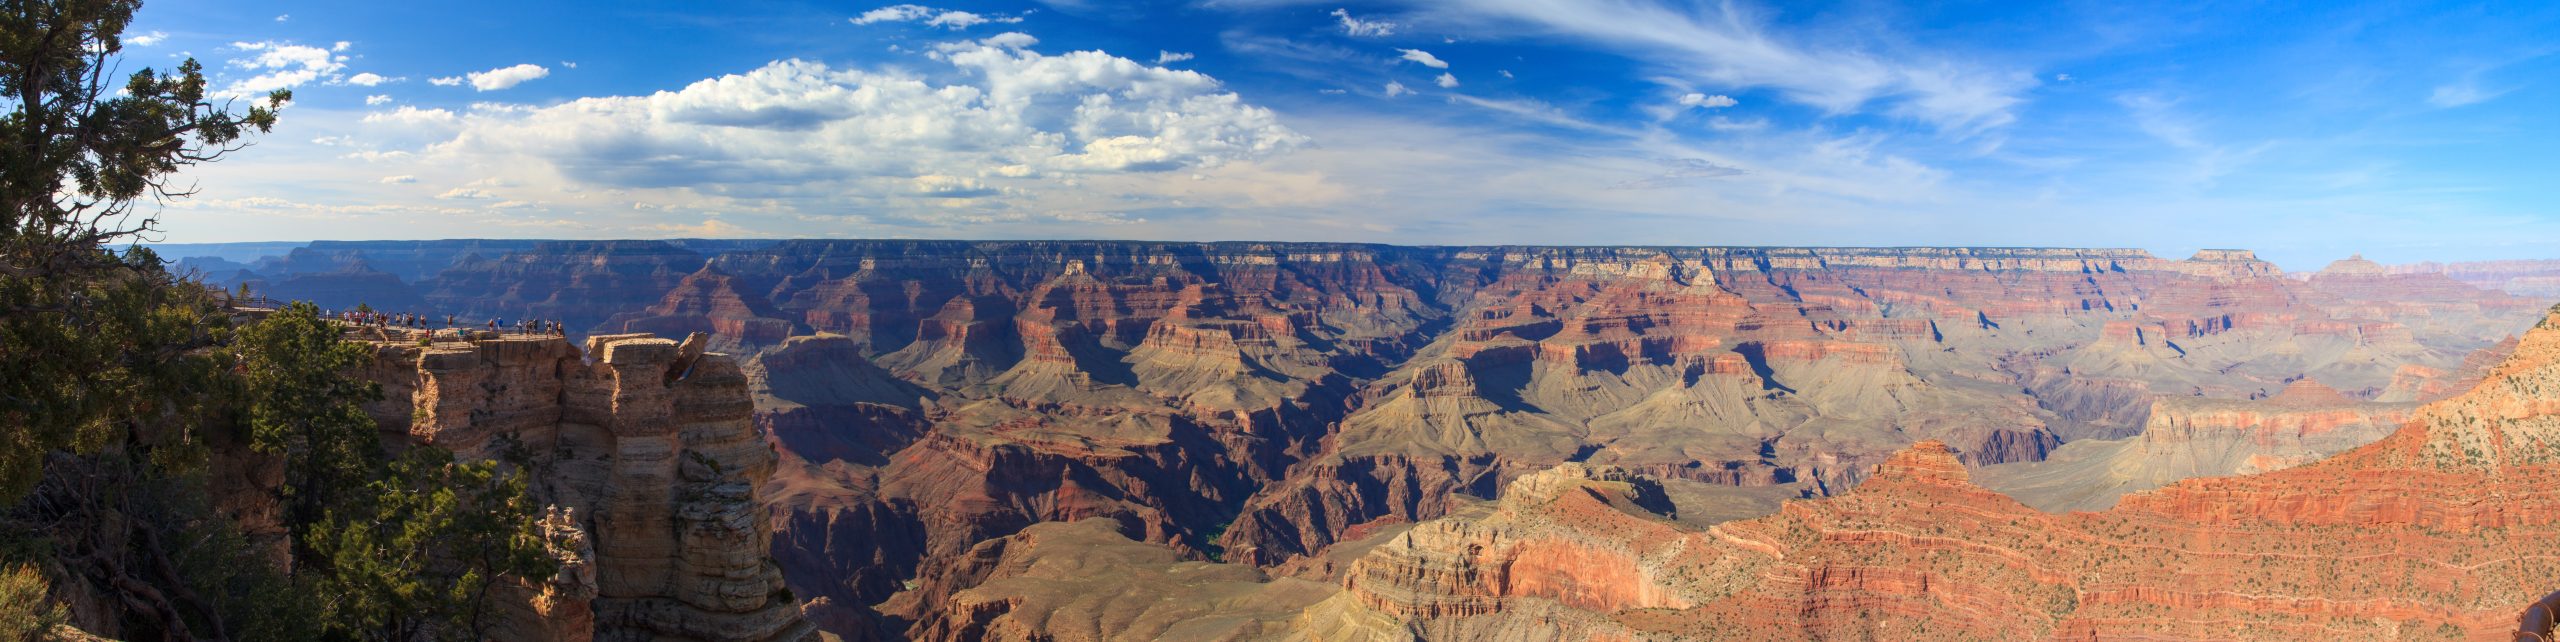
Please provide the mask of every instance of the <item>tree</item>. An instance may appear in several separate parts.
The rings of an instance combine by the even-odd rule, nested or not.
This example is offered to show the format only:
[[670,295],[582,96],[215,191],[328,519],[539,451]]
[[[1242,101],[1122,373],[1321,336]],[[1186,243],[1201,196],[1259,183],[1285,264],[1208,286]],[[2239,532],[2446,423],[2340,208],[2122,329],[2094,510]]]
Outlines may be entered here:
[[393,462],[385,474],[313,530],[314,558],[328,567],[323,593],[328,601],[329,626],[341,633],[371,640],[483,640],[497,619],[490,590],[511,581],[547,581],[558,569],[537,522],[539,509],[527,494],[527,483],[521,470],[506,471],[491,461],[457,463],[449,452],[418,445]]
[[326,509],[348,494],[359,491],[382,459],[377,425],[361,405],[382,398],[378,385],[349,376],[370,363],[374,355],[368,345],[343,340],[341,328],[320,318],[318,308],[309,302],[295,302],[240,330],[234,344],[240,359],[239,371],[246,409],[249,443],[257,451],[282,457],[285,524],[297,533],[320,520]]
[[136,369],[152,369],[214,342],[221,324],[198,287],[175,280],[155,256],[142,249],[110,250],[155,229],[157,203],[192,193],[169,183],[175,171],[236,151],[244,134],[270,131],[289,92],[276,92],[234,114],[230,100],[214,103],[199,64],[188,59],[171,75],[144,68],[126,78],[119,92],[110,76],[121,51],[120,35],[139,6],[139,0],[0,0],[0,105],[9,111],[0,117],[0,443],[0,502],[14,502],[34,487],[44,455],[59,451],[88,454],[131,438],[118,432],[136,428],[128,412],[159,400],[162,389],[136,388]]
[[[489,624],[489,592],[502,583],[550,575],[523,477],[487,462],[462,464],[429,447],[387,462],[375,426],[361,406],[381,393],[359,377],[370,347],[346,341],[306,303],[234,331],[220,292],[171,274],[157,255],[137,245],[157,228],[157,207],[194,191],[173,181],[179,171],[241,149],[246,136],[271,131],[289,91],[254,98],[210,93],[200,63],[188,59],[166,74],[145,67],[118,80],[122,34],[140,0],[0,0],[0,199],[0,563],[42,556],[36,567],[98,598],[98,615],[131,640],[472,637]],[[207,462],[253,467],[274,456],[284,474],[281,497],[292,541],[286,566],[213,507]],[[0,602],[40,607],[13,572],[0,578]]]
[[245,133],[270,131],[290,91],[278,90],[239,114],[230,110],[235,99],[209,97],[200,64],[189,58],[171,75],[144,68],[127,77],[119,94],[108,75],[121,54],[121,36],[141,0],[10,0],[0,3],[0,102],[13,110],[0,124],[0,209],[9,217],[7,230],[0,230],[1,271],[20,277],[73,273],[99,266],[95,249],[127,240],[156,228],[156,214],[141,209],[145,196],[157,200],[190,195],[193,189],[171,186],[170,176],[186,166],[212,161],[236,149]]

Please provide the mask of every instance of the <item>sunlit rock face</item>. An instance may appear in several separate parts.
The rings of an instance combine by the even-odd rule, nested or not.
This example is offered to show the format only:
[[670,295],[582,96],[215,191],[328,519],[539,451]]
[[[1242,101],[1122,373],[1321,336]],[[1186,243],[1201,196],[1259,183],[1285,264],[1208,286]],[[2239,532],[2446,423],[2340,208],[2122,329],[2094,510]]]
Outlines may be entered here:
[[[2523,298],[2352,267],[2296,279],[2242,250],[2211,250],[2181,260],[2116,249],[1924,248],[1408,247],[1318,243],[996,242],[807,240],[721,246],[704,242],[552,242],[451,256],[435,274],[409,283],[431,306],[569,321],[573,333],[703,333],[705,349],[736,353],[761,439],[779,455],[759,488],[774,552],[793,598],[842,636],[896,638],[931,620],[964,630],[997,622],[952,611],[981,545],[1050,522],[1110,521],[1113,534],[1185,559],[1248,564],[1272,575],[1332,584],[1386,538],[1505,499],[1518,479],[1569,464],[1642,475],[1680,508],[1661,517],[1687,528],[1773,513],[1784,500],[1851,494],[1900,450],[1930,439],[1997,488],[2012,488],[1998,468],[2137,455],[2132,475],[2065,476],[2047,487],[2103,501],[2181,478],[2290,468],[2382,435],[2418,403],[2458,394],[2483,371],[2465,360],[2532,323],[2539,308]],[[2126,444],[2106,457],[2075,455],[2105,443]]]
[[[2560,367],[2560,315],[2555,313],[2465,393],[2416,408],[2389,436],[2330,458],[2261,474],[2190,479],[2128,496],[2108,511],[2057,514],[2039,511],[1976,484],[1955,450],[1937,440],[1917,443],[1883,460],[1857,488],[1834,497],[1788,502],[1772,515],[1700,526],[1682,521],[1684,508],[1648,475],[1574,462],[1520,476],[1497,501],[1469,503],[1445,517],[1369,535],[1328,580],[1329,594],[1297,594],[1299,578],[1260,579],[1241,566],[1207,566],[1188,572],[1218,596],[1269,596],[1212,616],[1160,610],[1151,631],[1217,626],[1222,639],[1447,640],[1610,639],[1863,640],[1873,639],[2296,640],[2306,635],[2423,640],[2503,640],[2521,607],[2547,591],[2560,563],[2543,554],[2560,539]],[[1078,634],[1083,618],[1174,594],[1175,588],[1062,598],[1103,582],[1093,573],[1154,577],[1180,569],[1178,562],[1139,559],[1096,572],[1085,555],[1129,544],[1096,532],[1088,546],[1062,546],[1039,529],[982,545],[979,571],[947,580],[957,589],[927,631],[1003,630],[1031,638],[1112,639]],[[2330,394],[2302,385],[2278,397],[2280,407],[2335,403]]]
[[386,398],[369,409],[389,435],[401,440],[446,448],[465,458],[498,459],[527,467],[536,499],[551,508],[542,525],[564,570],[547,585],[509,587],[504,640],[703,640],[764,641],[813,639],[816,629],[802,618],[768,549],[772,530],[759,490],[775,468],[775,454],[755,430],[748,380],[731,357],[702,351],[706,338],[698,334],[684,343],[642,335],[592,336],[581,348],[560,337],[519,337],[417,345],[405,342],[381,343],[369,375],[384,385]]

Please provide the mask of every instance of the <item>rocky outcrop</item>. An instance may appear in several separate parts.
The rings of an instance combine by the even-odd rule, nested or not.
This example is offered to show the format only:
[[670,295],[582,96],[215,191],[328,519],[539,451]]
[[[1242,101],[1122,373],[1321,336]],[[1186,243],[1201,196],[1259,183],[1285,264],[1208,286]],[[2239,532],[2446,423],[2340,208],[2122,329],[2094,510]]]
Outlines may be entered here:
[[2146,427],[2139,436],[2120,440],[2083,440],[2065,445],[2044,461],[1990,466],[1978,478],[1983,484],[2045,511],[2098,510],[2111,506],[2124,494],[2155,489],[2183,479],[2260,473],[2300,465],[2377,440],[2410,418],[2418,404],[2358,401],[2309,379],[2294,382],[2272,397],[2258,400],[2171,398],[2153,401]]
[[756,491],[773,472],[774,454],[755,432],[747,378],[727,355],[699,352],[700,336],[683,344],[640,334],[591,337],[582,349],[561,338],[513,338],[419,345],[405,342],[380,344],[369,376],[383,384],[388,398],[368,408],[389,436],[444,448],[466,458],[496,459],[529,468],[535,498],[553,509],[542,524],[564,564],[552,585],[532,588],[512,613],[511,639],[800,641],[814,637],[767,550],[771,528]]
[[780,344],[794,334],[796,324],[786,319],[758,294],[742,291],[737,278],[707,265],[682,279],[654,305],[642,311],[615,315],[604,323],[605,331],[619,333],[645,333],[679,336],[699,332],[711,336],[711,348],[738,353],[751,353],[761,348]]

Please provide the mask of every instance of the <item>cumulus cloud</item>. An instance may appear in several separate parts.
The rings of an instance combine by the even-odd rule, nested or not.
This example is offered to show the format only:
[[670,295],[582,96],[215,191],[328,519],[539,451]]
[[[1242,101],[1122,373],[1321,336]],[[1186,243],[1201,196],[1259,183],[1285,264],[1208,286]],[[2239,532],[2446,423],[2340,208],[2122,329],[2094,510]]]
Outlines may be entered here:
[[1690,107],[1711,109],[1734,106],[1739,103],[1734,99],[1724,95],[1711,95],[1700,93],[1688,93],[1679,97],[1677,102],[1684,107]]
[[263,41],[259,42],[234,42],[231,47],[249,55],[229,60],[228,66],[253,73],[252,77],[235,80],[215,94],[228,97],[247,97],[282,89],[288,89],[338,75],[345,67],[346,57],[320,47]]
[[458,188],[451,189],[439,194],[434,198],[448,200],[486,200],[495,198],[494,194],[486,190],[474,188]]
[[947,10],[911,4],[901,4],[882,7],[865,12],[849,20],[852,24],[863,25],[885,22],[920,22],[926,25],[955,30],[960,30],[983,24],[996,23],[1019,23],[1024,19],[1019,16],[994,16],[959,10]]
[[1459,86],[1460,82],[1453,74],[1447,73],[1442,73],[1437,78],[1435,82],[1440,88],[1455,88]]
[[370,87],[390,82],[397,82],[406,79],[385,77],[371,72],[362,72],[348,77],[344,80],[345,84]]
[[870,24],[882,22],[902,22],[920,20],[932,14],[932,9],[920,5],[904,4],[883,7],[871,10],[848,20],[854,24]]
[[1338,8],[1329,14],[1338,19],[1346,35],[1357,37],[1380,37],[1393,35],[1398,25],[1392,22],[1363,20],[1354,17],[1345,9]]
[[1402,60],[1413,62],[1435,69],[1447,69],[1450,64],[1425,51],[1414,49],[1400,49]]
[[915,177],[912,182],[915,191],[918,195],[935,198],[972,198],[996,195],[998,190],[991,189],[975,179],[936,174]]
[[1395,81],[1390,81],[1384,85],[1383,89],[1387,97],[1392,98],[1406,94],[1412,93],[1406,86],[1399,82]]
[[395,175],[380,178],[377,182],[384,184],[412,184],[418,181],[417,177],[413,175]]
[[448,138],[424,148],[429,154],[473,156],[493,165],[529,159],[577,185],[616,189],[704,190],[725,196],[809,194],[979,202],[1010,197],[1022,186],[1063,185],[1082,176],[1141,174],[1207,168],[1284,153],[1308,142],[1267,109],[1250,105],[1206,74],[1160,67],[1091,50],[1054,55],[1029,50],[1030,37],[996,37],[939,48],[927,57],[949,67],[946,72],[840,68],[813,61],[789,60],[651,95],[586,98],[547,107],[479,106],[465,113],[408,107],[366,116],[369,125],[414,132],[450,131]]
[[1173,52],[1160,50],[1159,54],[1155,61],[1155,64],[1162,65],[1174,62],[1178,62],[1191,60],[1195,57],[1194,54],[1185,52]]
[[[535,79],[543,78],[549,75],[549,69],[542,66],[526,63],[478,72],[470,72],[465,75],[476,91],[486,92],[507,89]],[[440,80],[430,81],[440,85],[450,84]]]
[[131,45],[147,47],[156,45],[166,40],[167,35],[164,31],[154,30],[147,33],[124,38],[122,43]]
[[365,98],[365,104],[369,106],[376,106],[389,103],[393,99],[388,95],[370,95]]

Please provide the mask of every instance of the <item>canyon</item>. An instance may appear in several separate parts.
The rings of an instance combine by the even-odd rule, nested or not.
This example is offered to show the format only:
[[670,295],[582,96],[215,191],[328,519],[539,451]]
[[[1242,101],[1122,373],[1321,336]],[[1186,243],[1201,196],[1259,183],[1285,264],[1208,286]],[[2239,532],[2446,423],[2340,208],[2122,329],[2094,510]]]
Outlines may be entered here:
[[[2544,316],[2526,268],[2507,269],[2495,289],[2470,272],[2345,261],[2297,276],[2235,249],[2167,260],[2139,250],[1984,248],[1403,247],[1365,244],[789,240],[783,241],[447,241],[318,243],[277,256],[186,259],[218,283],[268,296],[445,316],[555,319],[590,341],[636,332],[702,336],[688,351],[737,354],[691,368],[752,401],[706,445],[730,486],[747,481],[781,586],[815,626],[848,639],[1320,638],[1647,638],[1710,630],[1769,639],[1960,631],[1977,636],[2088,639],[2116,629],[2190,638],[2222,634],[2157,611],[2217,608],[2230,627],[2341,625],[2349,614],[2477,631],[2493,592],[2478,583],[2432,587],[2471,597],[2401,604],[2366,593],[2279,592],[2234,583],[2328,577],[2306,562],[2266,577],[2208,564],[2209,583],[2118,564],[2106,551],[2167,546],[2136,532],[2204,533],[2178,546],[2222,546],[2222,530],[2181,525],[2242,500],[2284,509],[2332,500],[2274,488],[2196,495],[2210,477],[2351,483],[2308,476],[2514,372],[2538,347],[2515,337]],[[557,344],[546,358],[561,372],[585,372],[615,347]],[[2273,558],[2277,540],[2248,535],[2228,549]],[[1156,606],[1164,592],[1178,586],[1198,602]],[[1755,623],[1744,615],[1769,609],[1804,615]],[[545,439],[597,442],[586,427]],[[580,481],[562,496],[604,502]],[[2266,537],[2303,533],[2251,522]],[[463,430],[456,451],[484,448]]]
[[2192,478],[2128,496],[2106,511],[2050,514],[1975,484],[1954,448],[1926,440],[1890,456],[1860,486],[1838,496],[1788,502],[1769,516],[1698,526],[1651,476],[1616,467],[1569,463],[1517,478],[1499,500],[1475,502],[1443,518],[1376,535],[1326,582],[1330,594],[1307,595],[1304,578],[1252,578],[1249,567],[1193,569],[1165,559],[1134,559],[1123,577],[1186,571],[1208,596],[1266,596],[1223,619],[1139,607],[1140,599],[1082,588],[1106,581],[1059,572],[1083,552],[1043,541],[1077,536],[1099,540],[1084,551],[1123,545],[1106,523],[1048,525],[988,544],[945,611],[929,621],[928,639],[970,639],[950,632],[1005,631],[1019,639],[1111,639],[1059,609],[1146,614],[1152,631],[1218,625],[1227,639],[1647,639],[1850,640],[1854,639],[2281,640],[2334,637],[2412,640],[2505,640],[2521,607],[2546,591],[2560,564],[2541,552],[2555,544],[2560,420],[2560,310],[2555,310],[2472,390],[2412,410],[2407,421],[2378,441],[2301,466],[2250,475]]

